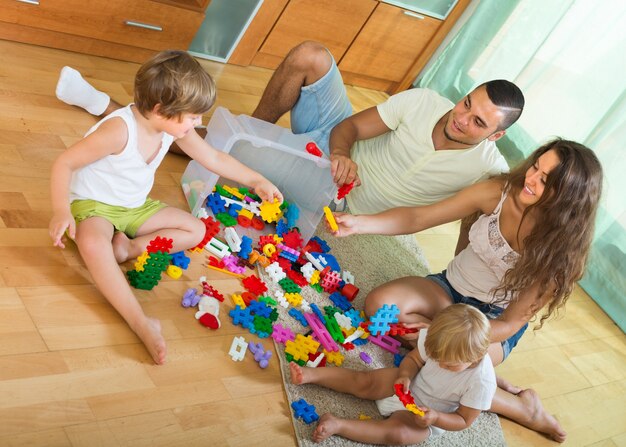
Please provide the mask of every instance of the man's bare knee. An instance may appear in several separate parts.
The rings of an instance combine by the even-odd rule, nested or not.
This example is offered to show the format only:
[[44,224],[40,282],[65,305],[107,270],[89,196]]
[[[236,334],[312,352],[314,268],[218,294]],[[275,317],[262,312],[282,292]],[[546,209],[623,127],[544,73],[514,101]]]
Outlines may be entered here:
[[314,41],[305,41],[290,50],[284,61],[285,68],[294,71],[301,72],[304,76],[304,84],[309,85],[317,81],[327,73],[331,65],[331,58],[329,53],[323,45]]

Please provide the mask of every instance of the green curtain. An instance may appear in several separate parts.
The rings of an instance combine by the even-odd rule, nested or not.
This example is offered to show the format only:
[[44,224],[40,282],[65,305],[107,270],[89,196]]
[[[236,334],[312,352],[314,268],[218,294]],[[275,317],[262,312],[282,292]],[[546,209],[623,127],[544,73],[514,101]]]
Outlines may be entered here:
[[497,144],[511,166],[524,158],[542,143],[556,136],[578,141],[592,148],[601,160],[605,173],[604,193],[599,212],[595,237],[586,274],[580,284],[626,333],[626,201],[623,196],[626,186],[626,155],[623,148],[626,143],[626,26],[626,3],[622,0],[481,0],[472,14],[435,61],[416,81],[416,86],[434,89],[455,102],[475,86],[487,80],[502,78],[515,82],[526,95],[526,107],[521,118]]

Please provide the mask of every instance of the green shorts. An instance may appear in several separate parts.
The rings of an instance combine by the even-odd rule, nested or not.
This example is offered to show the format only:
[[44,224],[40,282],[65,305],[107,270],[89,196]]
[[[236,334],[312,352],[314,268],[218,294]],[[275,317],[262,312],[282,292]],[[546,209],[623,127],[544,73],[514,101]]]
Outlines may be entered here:
[[135,208],[128,208],[120,206],[114,206],[93,200],[76,200],[71,203],[70,208],[73,216],[77,223],[91,217],[101,217],[107,220],[115,227],[116,231],[122,231],[129,237],[133,238],[142,224],[159,211],[168,206],[159,201],[148,198],[144,204]]

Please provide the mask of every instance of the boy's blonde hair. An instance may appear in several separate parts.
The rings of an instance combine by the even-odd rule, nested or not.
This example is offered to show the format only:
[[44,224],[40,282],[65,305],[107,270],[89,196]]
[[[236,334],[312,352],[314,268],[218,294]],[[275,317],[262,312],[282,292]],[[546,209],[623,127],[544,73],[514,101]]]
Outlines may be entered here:
[[154,107],[159,104],[158,114],[169,119],[176,117],[180,118],[183,113],[202,114],[208,111],[214,103],[216,95],[215,83],[209,74],[205,72],[197,61],[185,51],[173,50],[166,50],[157,54],[143,64],[136,73],[134,88],[134,101],[138,111],[144,116],[153,111]]
[[428,356],[437,361],[456,363],[473,363],[483,358],[487,352],[490,344],[490,323],[484,314],[474,307],[464,304],[454,304],[441,311],[436,315],[428,329],[425,344],[425,349]]

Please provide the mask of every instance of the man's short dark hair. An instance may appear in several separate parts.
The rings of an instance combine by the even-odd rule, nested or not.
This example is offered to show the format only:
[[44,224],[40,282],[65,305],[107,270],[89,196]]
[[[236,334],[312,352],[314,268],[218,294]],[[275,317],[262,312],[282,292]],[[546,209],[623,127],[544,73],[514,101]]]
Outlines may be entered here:
[[482,84],[476,88],[485,87],[488,96],[492,103],[501,109],[504,114],[504,116],[498,126],[498,131],[506,129],[518,120],[524,108],[525,100],[522,91],[512,82],[505,80],[492,80]]

